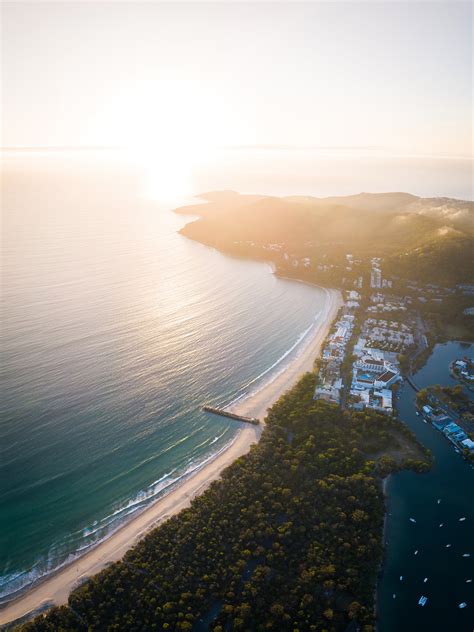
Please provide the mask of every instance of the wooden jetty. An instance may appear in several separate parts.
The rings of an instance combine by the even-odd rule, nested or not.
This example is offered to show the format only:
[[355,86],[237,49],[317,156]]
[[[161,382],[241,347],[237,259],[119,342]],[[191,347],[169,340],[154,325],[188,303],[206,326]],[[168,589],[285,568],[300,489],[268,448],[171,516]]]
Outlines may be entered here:
[[211,406],[205,405],[201,408],[205,411],[217,415],[229,418],[254,425],[259,425],[260,422],[257,418],[244,416],[233,413],[224,409]]

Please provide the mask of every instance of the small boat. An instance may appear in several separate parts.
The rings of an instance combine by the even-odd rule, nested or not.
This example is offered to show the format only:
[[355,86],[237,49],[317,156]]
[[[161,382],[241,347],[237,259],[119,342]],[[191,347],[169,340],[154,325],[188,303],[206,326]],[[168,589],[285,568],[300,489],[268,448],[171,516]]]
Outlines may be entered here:
[[467,558],[470,557],[470,553],[466,553],[462,555],[464,556],[463,557]]
[[438,499],[437,502],[437,504],[440,504],[441,500],[442,499]]
[[465,602],[461,602],[463,603],[460,603],[458,607],[461,609],[465,608],[467,605],[467,603]]
[[463,517],[459,518],[459,521],[461,522],[466,520],[466,517]]
[[393,594],[393,599],[397,598],[396,597],[396,595],[394,592]]
[[400,581],[404,580],[403,579],[403,575],[400,576]]
[[440,528],[444,526],[444,523],[440,523],[439,526]]
[[450,548],[452,545],[451,544],[447,544],[446,547],[446,548]]
[[423,581],[425,584],[428,580],[428,577],[425,577]]
[[409,519],[411,522],[416,523],[416,520],[414,518],[410,517]]
[[416,415],[420,416],[420,412],[418,411],[416,411]]
[[426,603],[428,599],[427,597],[423,596],[421,596],[418,602],[418,605],[424,606]]
[[467,581],[466,579],[466,583],[472,583],[472,579],[468,579]]
[[418,554],[418,550],[415,550],[414,555],[417,555]]

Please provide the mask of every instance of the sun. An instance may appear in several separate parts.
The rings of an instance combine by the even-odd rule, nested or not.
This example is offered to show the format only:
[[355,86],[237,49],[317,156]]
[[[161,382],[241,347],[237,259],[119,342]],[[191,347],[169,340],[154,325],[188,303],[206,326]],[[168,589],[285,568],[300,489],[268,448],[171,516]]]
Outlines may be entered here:
[[133,98],[123,106],[120,113],[124,140],[129,154],[142,174],[144,194],[148,198],[164,202],[173,202],[193,193],[193,181],[197,169],[205,163],[217,142],[222,128],[222,120],[209,98],[201,97],[197,86],[191,83],[169,80],[135,85],[132,92]]
[[171,146],[157,146],[138,148],[136,160],[142,181],[142,195],[148,199],[165,203],[174,203],[185,197],[190,196],[193,192],[193,165],[188,156],[188,152],[183,148],[178,148]]

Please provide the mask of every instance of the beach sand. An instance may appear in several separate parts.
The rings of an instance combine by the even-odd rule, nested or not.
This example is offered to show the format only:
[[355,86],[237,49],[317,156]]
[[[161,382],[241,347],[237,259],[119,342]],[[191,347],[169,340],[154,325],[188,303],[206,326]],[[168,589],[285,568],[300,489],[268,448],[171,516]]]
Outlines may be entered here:
[[[242,424],[242,428],[230,446],[177,487],[161,498],[82,557],[47,577],[0,609],[0,625],[17,620],[51,605],[66,604],[70,592],[87,578],[95,574],[112,562],[118,560],[151,529],[189,505],[192,499],[203,492],[214,480],[218,479],[222,471],[239,457],[248,452],[252,444],[258,442],[263,427]],[[342,302],[339,290],[325,289],[327,301],[314,327],[297,354],[284,370],[260,389],[228,408],[242,415],[256,417],[263,420],[269,407],[283,394],[294,385],[301,375],[312,369],[323,342]]]

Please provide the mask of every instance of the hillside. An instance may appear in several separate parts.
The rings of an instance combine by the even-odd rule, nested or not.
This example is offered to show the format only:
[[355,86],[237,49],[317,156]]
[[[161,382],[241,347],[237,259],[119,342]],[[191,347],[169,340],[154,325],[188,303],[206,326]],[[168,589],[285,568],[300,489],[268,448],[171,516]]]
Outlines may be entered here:
[[474,275],[474,255],[473,240],[459,231],[446,227],[441,227],[434,233],[429,234],[423,243],[404,252],[388,259],[387,263],[388,269],[395,271],[402,277],[411,278],[427,283],[435,278],[437,284],[448,286],[454,282],[472,282]]
[[413,279],[413,270],[426,281],[439,280],[439,272],[447,285],[472,281],[474,232],[472,228],[474,219],[474,203],[456,200],[419,198],[406,193],[362,194],[347,197],[319,198],[296,196],[283,198],[240,194],[228,191],[204,194],[207,204],[194,205],[177,209],[178,213],[199,215],[200,219],[186,225],[181,231],[185,236],[233,254],[269,259],[268,250],[271,245],[279,245],[283,251],[298,257],[334,256],[349,252],[359,257],[376,256],[389,258],[391,263],[399,265],[398,275]]

